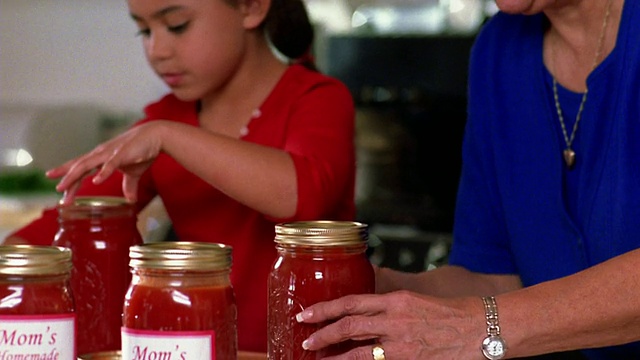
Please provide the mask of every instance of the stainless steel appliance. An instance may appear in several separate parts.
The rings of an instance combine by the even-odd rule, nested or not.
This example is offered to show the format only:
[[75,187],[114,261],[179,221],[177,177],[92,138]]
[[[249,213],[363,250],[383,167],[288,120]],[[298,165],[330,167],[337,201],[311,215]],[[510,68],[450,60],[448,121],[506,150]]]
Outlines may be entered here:
[[442,252],[442,244],[446,245],[450,242],[456,193],[461,164],[461,144],[466,115],[467,66],[474,36],[421,35],[385,36],[375,35],[343,34],[328,36],[324,41],[324,51],[320,56],[319,62],[323,71],[343,81],[351,90],[357,105],[356,133],[357,161],[356,201],[359,220],[370,224],[372,238],[379,243],[372,256],[380,264],[410,271],[420,271],[432,264],[446,263],[446,252]]

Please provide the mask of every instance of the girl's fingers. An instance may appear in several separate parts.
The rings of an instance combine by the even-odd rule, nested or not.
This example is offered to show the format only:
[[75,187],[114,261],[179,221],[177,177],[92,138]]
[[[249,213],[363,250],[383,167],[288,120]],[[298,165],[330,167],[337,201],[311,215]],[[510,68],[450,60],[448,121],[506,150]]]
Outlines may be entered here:
[[124,174],[126,175],[123,178],[123,192],[125,197],[128,201],[133,203],[137,201],[137,191],[139,178]]
[[87,154],[66,163],[60,167],[52,170],[52,175],[59,173],[62,177],[56,188],[59,191],[64,191],[74,184],[80,182],[83,178],[96,172],[97,168],[105,163],[108,159],[104,147],[100,147]]
[[94,184],[98,184],[102,182],[112,175],[114,171],[115,171],[117,167],[114,163],[114,157],[111,157],[110,159],[103,164],[102,165],[100,169],[97,173],[92,180]]
[[68,205],[73,204],[75,196],[80,185],[80,182],[75,182],[69,189],[64,191],[63,196],[61,200],[61,204],[64,205]]
[[78,157],[67,161],[61,165],[58,166],[54,168],[47,170],[45,174],[49,178],[59,178],[64,176],[68,173],[75,163],[77,163],[81,158],[82,157]]
[[83,178],[91,175],[95,172],[95,168],[90,168],[86,170],[82,170],[72,167],[72,169],[64,175],[56,187],[56,191],[65,192],[69,190],[73,187],[78,187]]
[[47,170],[45,174],[48,178],[53,179],[59,178],[63,176],[63,175],[67,173],[67,166],[66,168],[64,164],[60,166]]

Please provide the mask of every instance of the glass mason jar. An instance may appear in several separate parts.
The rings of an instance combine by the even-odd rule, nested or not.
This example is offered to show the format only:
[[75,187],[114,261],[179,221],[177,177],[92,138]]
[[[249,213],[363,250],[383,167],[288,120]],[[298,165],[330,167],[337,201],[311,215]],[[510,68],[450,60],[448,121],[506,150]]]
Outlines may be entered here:
[[7,245],[0,247],[0,354],[2,358],[24,358],[26,353],[46,354],[47,358],[63,360],[76,360],[74,302],[69,281],[72,265],[72,255],[69,249],[50,246]]
[[232,247],[219,244],[188,242],[161,242],[132,247],[130,251],[130,261],[133,277],[125,298],[122,335],[122,355],[124,360],[148,358],[161,354],[164,358],[198,360],[223,359],[237,359],[237,311],[234,292],[230,282],[231,258]]
[[77,348],[80,355],[104,351],[119,350],[121,345],[120,330],[122,323],[122,308],[125,294],[132,278],[128,265],[129,247],[143,243],[137,228],[137,220],[134,205],[119,197],[76,197],[72,205],[58,205],[59,219],[59,229],[54,239],[53,245],[71,248],[73,255],[73,268],[71,278],[71,285],[76,303],[77,321]]
[[282,223],[276,226],[276,235],[275,239],[278,255],[268,279],[269,298],[268,309],[268,359],[276,360],[320,359],[324,357],[342,353],[360,344],[356,342],[345,342],[317,352],[304,351],[301,344],[309,335],[319,329],[322,324],[303,324],[296,321],[295,316],[308,306],[321,301],[330,300],[352,294],[375,293],[375,280],[373,268],[366,255],[368,233],[366,224],[354,222],[324,221]]

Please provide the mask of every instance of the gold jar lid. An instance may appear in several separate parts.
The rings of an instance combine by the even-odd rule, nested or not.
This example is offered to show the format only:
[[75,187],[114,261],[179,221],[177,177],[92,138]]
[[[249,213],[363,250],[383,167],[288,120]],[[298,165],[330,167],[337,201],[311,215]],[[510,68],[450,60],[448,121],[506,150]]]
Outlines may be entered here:
[[101,196],[76,196],[72,204],[69,204],[69,206],[76,206],[99,207],[109,207],[126,205],[130,204],[127,199],[123,197]]
[[49,246],[17,245],[4,245],[0,247],[0,275],[55,275],[70,272],[72,265],[72,253],[70,249],[61,247]]
[[232,248],[227,245],[212,243],[184,242],[169,242],[152,243],[134,246],[130,247],[130,267],[137,269],[182,270],[199,271],[211,271],[227,269],[231,267],[232,259]]
[[85,354],[78,356],[78,359],[83,360],[118,360],[122,358],[121,351],[119,350],[114,350],[112,351],[108,351],[100,352]]
[[84,210],[82,211],[97,210],[99,211],[114,208],[128,207],[132,205],[127,199],[123,197],[101,196],[78,196],[74,198],[72,203],[68,204],[63,204],[62,201],[58,204],[58,209],[65,211]]
[[132,203],[123,197],[99,196],[76,196],[71,204],[65,204],[59,203],[58,208],[59,214],[66,219],[82,219],[89,218],[96,219],[108,217],[123,216],[133,216],[135,210]]
[[276,231],[275,242],[279,244],[296,245],[323,246],[348,246],[366,244],[368,240],[368,227],[365,223],[346,221],[330,221],[323,220],[319,221],[307,221],[283,223],[276,225]]

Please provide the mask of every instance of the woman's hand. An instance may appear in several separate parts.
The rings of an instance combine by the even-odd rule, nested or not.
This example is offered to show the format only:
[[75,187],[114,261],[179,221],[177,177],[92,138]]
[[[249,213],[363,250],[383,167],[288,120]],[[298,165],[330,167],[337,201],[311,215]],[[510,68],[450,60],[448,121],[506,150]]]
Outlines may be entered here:
[[71,202],[83,178],[97,171],[92,181],[97,184],[105,180],[116,170],[123,172],[123,194],[131,202],[136,201],[138,181],[141,176],[149,167],[161,151],[162,140],[161,136],[162,120],[149,123],[134,127],[122,134],[98,146],[91,152],[71,160],[58,167],[47,171],[46,175],[50,178],[62,178],[56,187],[58,191],[64,192],[63,203]]
[[[332,322],[310,336],[302,345],[305,349],[314,351],[349,339],[358,340],[375,339],[384,348],[386,359],[466,359],[481,358],[480,345],[485,335],[485,321],[482,301],[478,298],[440,299],[406,291],[399,291],[381,295],[352,295],[331,301],[319,303],[309,307],[296,316],[298,321],[308,323]],[[335,360],[344,359],[372,359],[372,346],[362,346],[342,355],[331,358]]]

